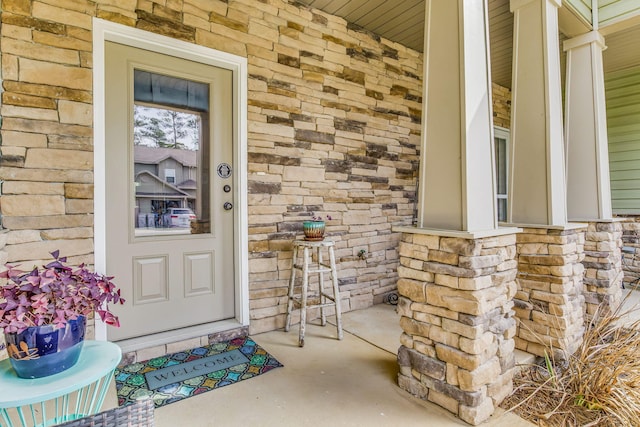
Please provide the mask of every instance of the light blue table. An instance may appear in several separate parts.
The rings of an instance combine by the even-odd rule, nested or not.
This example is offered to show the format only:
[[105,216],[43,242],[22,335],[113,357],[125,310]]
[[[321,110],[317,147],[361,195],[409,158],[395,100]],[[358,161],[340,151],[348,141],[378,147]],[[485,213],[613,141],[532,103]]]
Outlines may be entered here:
[[8,360],[0,361],[0,427],[31,426],[46,427],[97,413],[101,408],[113,377],[113,373],[121,358],[121,349],[114,343],[102,341],[85,341],[79,360],[74,366],[67,370],[51,376],[34,379],[25,379],[17,377]]

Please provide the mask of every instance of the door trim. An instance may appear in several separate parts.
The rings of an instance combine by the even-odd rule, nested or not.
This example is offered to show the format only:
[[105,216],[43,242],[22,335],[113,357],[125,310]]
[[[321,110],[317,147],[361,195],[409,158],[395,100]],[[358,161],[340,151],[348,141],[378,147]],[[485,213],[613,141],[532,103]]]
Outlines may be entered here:
[[[233,142],[234,180],[234,197],[236,208],[233,212],[236,225],[234,235],[235,319],[202,326],[198,326],[120,342],[124,352],[186,339],[249,325],[248,243],[247,156],[247,64],[246,58],[134,28],[93,17],[93,62],[94,136],[94,255],[95,271],[106,273],[106,208],[105,119],[105,42],[109,41],[152,51],[231,70],[233,74],[234,132]],[[97,340],[107,340],[107,326],[98,318],[95,323],[95,335]]]

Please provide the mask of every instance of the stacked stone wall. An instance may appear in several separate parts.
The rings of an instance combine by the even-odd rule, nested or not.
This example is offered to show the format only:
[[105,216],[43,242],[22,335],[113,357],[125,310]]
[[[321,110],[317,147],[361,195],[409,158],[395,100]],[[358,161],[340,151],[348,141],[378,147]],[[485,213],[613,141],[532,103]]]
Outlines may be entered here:
[[500,402],[511,392],[514,364],[514,337],[516,330],[513,308],[513,298],[516,292],[516,235],[471,239],[404,233],[400,248],[400,260],[398,290],[400,295],[398,307],[403,331],[398,357],[400,366],[399,381],[400,387],[421,398],[438,404],[472,425],[478,424],[488,419]]
[[583,293],[584,258],[585,228],[567,229],[550,229],[542,228],[524,228],[522,232],[517,234],[518,272],[518,291],[515,297],[515,310],[518,321],[518,331],[515,340],[516,348],[543,357],[547,348],[556,349],[555,357],[565,358],[576,350],[582,341],[584,331],[585,297]]
[[385,295],[396,289],[399,234],[391,232],[391,223],[411,223],[414,210],[421,112],[422,54],[351,26],[340,18],[282,0],[157,0],[2,1],[2,134],[0,176],[2,183],[1,211],[6,243],[0,260],[31,266],[49,258],[49,252],[57,248],[73,263],[93,263],[93,168],[92,17],[96,17],[242,56],[248,59],[248,106],[249,264],[251,333],[274,329],[284,325],[292,239],[301,236],[301,221],[315,214],[331,215],[327,234],[335,240],[344,310],[363,308],[382,301]]
[[640,286],[640,217],[636,216],[619,216],[622,221],[622,266],[624,274],[623,281],[625,287],[636,289]]
[[623,226],[621,222],[590,222],[585,237],[583,264],[585,268],[584,283],[584,291],[586,306],[587,320],[596,313],[597,309],[601,315],[611,310],[616,311],[622,300],[622,287],[623,277],[621,249],[623,244],[622,240]]
[[510,89],[499,85],[493,82],[492,87],[493,109],[493,118],[494,126],[498,126],[506,129],[510,129],[511,109],[511,91]]

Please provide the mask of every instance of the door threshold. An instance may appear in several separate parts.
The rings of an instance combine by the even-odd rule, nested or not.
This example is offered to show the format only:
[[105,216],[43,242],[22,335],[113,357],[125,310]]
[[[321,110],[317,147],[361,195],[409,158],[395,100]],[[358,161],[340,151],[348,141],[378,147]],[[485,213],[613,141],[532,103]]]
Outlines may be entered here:
[[[248,326],[243,325],[235,319],[230,319],[221,321],[153,334],[147,336],[139,337],[116,341],[115,342],[121,349],[123,354],[136,353],[135,361],[144,360],[155,357],[189,348],[205,345],[220,339],[216,339],[217,336],[237,335],[248,334]],[[143,354],[152,356],[142,359],[138,358]],[[123,357],[123,362],[128,358]],[[184,345],[188,346],[183,348]]]

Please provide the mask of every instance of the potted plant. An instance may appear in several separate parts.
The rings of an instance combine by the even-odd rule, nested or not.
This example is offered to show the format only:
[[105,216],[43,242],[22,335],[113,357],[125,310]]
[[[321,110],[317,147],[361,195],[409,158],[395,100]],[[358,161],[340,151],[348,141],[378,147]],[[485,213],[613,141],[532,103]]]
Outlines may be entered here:
[[35,267],[30,273],[23,271],[10,264],[5,264],[6,270],[0,273],[0,278],[6,279],[6,283],[0,285],[0,328],[4,331],[5,341],[11,364],[18,375],[24,378],[36,378],[54,374],[69,368],[77,362],[83,343],[87,317],[96,312],[107,325],[119,326],[118,318],[109,310],[107,303],[124,303],[124,299],[120,297],[120,290],[111,282],[112,278],[91,271],[83,264],[74,268],[66,265],[66,257],[59,257],[59,250],[51,253],[55,260],[40,268]]
[[[320,216],[312,216],[310,220],[303,221],[303,231],[305,236],[305,240],[312,241],[320,241],[324,239],[325,227],[325,223],[324,219]],[[327,215],[326,217],[327,221],[332,219],[330,215]]]

